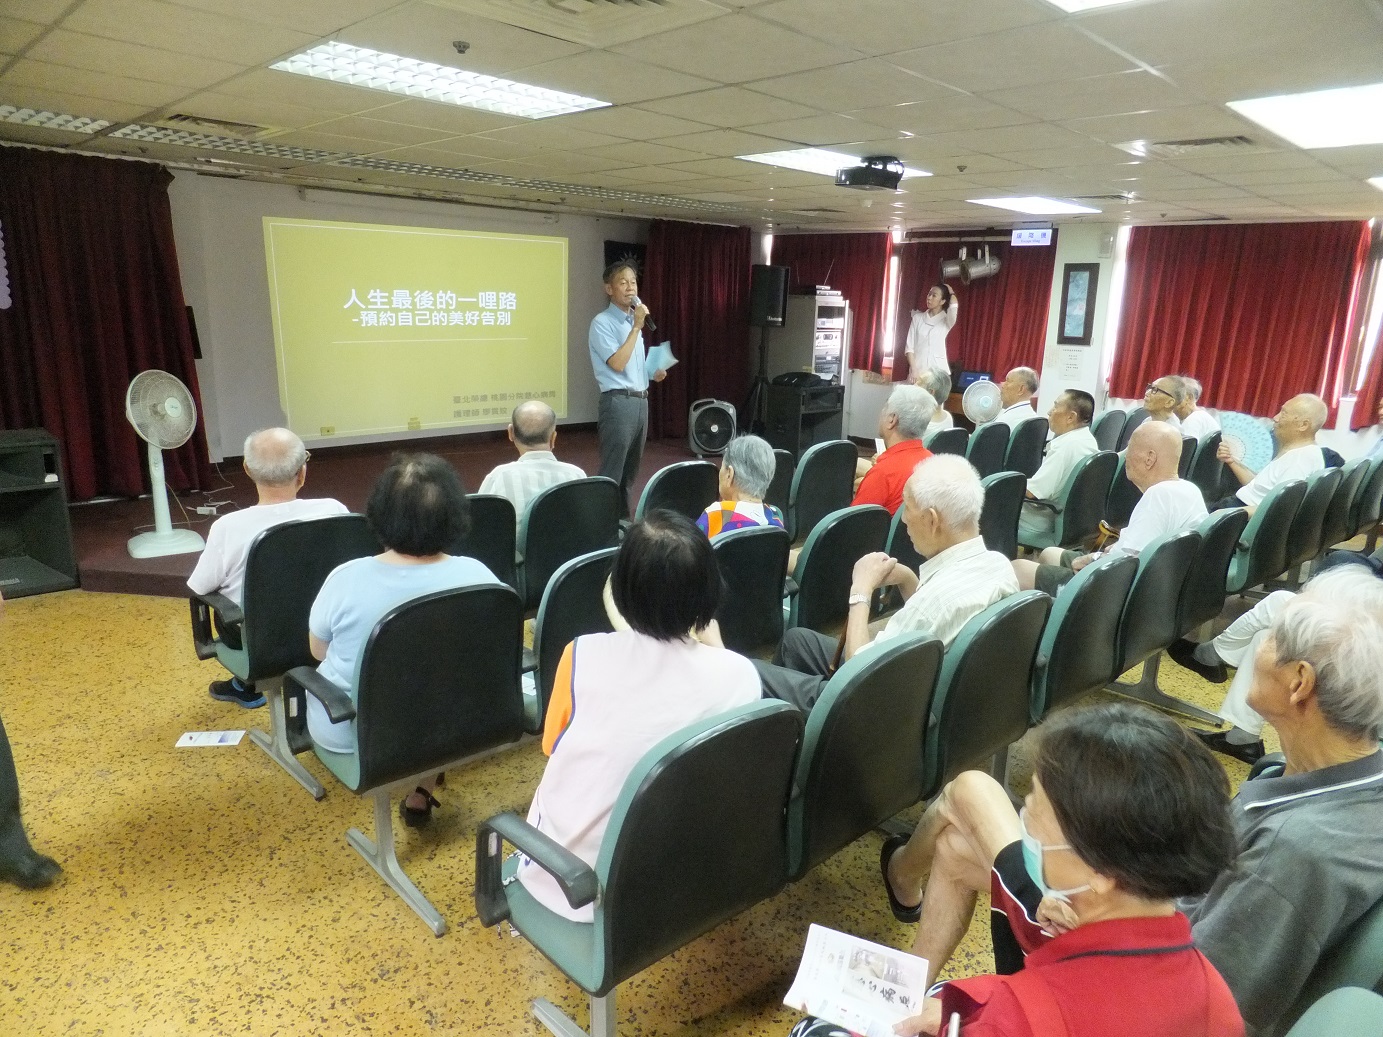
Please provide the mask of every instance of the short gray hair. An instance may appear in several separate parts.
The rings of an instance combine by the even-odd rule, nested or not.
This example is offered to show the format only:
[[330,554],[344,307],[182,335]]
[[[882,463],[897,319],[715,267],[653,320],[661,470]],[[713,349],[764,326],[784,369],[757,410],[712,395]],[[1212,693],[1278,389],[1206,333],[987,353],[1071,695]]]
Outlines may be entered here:
[[1283,608],[1271,626],[1278,666],[1299,660],[1309,663],[1315,672],[1315,696],[1324,719],[1334,730],[1376,742],[1383,727],[1383,631],[1383,582],[1365,567],[1349,564],[1330,569],[1310,581],[1304,590]]
[[918,510],[936,509],[945,527],[955,531],[977,527],[983,507],[985,491],[977,471],[966,459],[957,455],[937,454],[919,463],[905,485],[905,490]]
[[1184,394],[1194,402],[1198,402],[1203,392],[1203,386],[1197,379],[1184,375],[1176,377],[1181,386]]
[[724,451],[722,463],[733,469],[735,484],[748,495],[762,499],[766,495],[776,470],[776,459],[772,447],[762,438],[752,435],[741,435],[733,438]]
[[907,439],[921,439],[932,419],[937,407],[937,401],[927,390],[913,384],[899,384],[892,391],[887,402],[885,412],[897,417],[899,432]]
[[949,371],[942,368],[934,367],[919,371],[916,375],[914,382],[929,393],[938,404],[947,399],[951,393],[952,381]]
[[511,415],[511,424],[513,428],[515,440],[520,444],[529,448],[547,445],[556,427],[556,416],[554,411],[546,402],[535,400],[527,400],[516,406]]
[[252,433],[244,440],[243,451],[244,466],[255,483],[276,486],[286,485],[293,481],[307,460],[307,451],[302,441],[295,433],[283,428],[267,428]]
[[1168,393],[1174,401],[1174,405],[1179,406],[1184,402],[1188,394],[1185,379],[1180,376],[1170,375],[1154,379],[1155,383],[1164,381],[1168,383]]
[[1329,410],[1324,400],[1312,393],[1303,393],[1294,398],[1302,403],[1301,409],[1304,416],[1314,431],[1319,431],[1328,422]]
[[1040,383],[1037,371],[1029,367],[1021,366],[1009,370],[1008,377],[1015,378],[1021,382],[1029,393],[1037,393]]

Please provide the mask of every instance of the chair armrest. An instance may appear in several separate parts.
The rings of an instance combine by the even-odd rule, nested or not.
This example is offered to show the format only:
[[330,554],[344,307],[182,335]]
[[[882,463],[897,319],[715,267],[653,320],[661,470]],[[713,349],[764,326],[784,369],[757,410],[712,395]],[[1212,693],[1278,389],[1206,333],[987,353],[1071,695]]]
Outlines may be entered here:
[[216,638],[212,629],[211,614],[214,610],[220,626],[240,626],[244,618],[241,607],[224,595],[217,593],[202,595],[191,595],[189,600],[194,647],[200,661],[214,657]]
[[285,690],[291,690],[291,686],[296,686],[320,701],[325,708],[329,718],[334,723],[339,723],[356,717],[356,708],[349,695],[332,682],[320,676],[315,668],[308,666],[299,666],[288,671],[284,677]]
[[1056,501],[1044,499],[1025,497],[1022,503],[1029,505],[1051,511],[1058,514],[1062,512],[1063,506]]
[[556,880],[571,907],[578,908],[594,902],[599,894],[599,884],[594,870],[573,853],[510,811],[493,816],[477,829],[475,897],[478,916],[486,928],[509,919],[508,901],[504,894],[501,874],[504,842],[508,842]]
[[1246,780],[1253,780],[1260,777],[1277,777],[1284,771],[1286,761],[1284,753],[1279,752],[1267,754],[1254,763]]
[[536,671],[538,667],[538,658],[535,649],[525,647],[522,651],[521,672],[528,673]]
[[789,576],[784,579],[783,597],[793,597],[799,593],[800,587],[793,577]]

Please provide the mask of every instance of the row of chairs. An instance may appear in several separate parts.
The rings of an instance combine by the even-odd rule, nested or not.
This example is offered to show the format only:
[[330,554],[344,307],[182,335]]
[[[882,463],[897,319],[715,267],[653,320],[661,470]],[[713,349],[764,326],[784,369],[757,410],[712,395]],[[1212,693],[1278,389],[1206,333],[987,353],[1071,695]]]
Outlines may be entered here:
[[966,457],[982,477],[1005,471],[1017,471],[1030,479],[1040,467],[1045,449],[1049,427],[1047,418],[1034,415],[1015,426],[996,421],[979,426],[972,432],[956,427],[937,431],[924,438],[925,445],[934,453],[948,453]]

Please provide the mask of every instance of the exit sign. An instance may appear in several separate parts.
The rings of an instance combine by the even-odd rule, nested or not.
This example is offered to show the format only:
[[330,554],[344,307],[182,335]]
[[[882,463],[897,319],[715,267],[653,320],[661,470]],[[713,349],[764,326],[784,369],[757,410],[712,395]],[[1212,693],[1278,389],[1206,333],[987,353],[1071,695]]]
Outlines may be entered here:
[[1047,246],[1051,244],[1051,228],[1028,228],[1024,229],[1013,229],[1011,236],[1011,246]]

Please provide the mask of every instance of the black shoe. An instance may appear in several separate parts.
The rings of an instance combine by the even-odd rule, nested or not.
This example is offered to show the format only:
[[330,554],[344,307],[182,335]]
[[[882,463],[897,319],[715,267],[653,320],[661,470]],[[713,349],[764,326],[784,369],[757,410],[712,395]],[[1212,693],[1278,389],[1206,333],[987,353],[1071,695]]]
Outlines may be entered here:
[[400,815],[406,825],[411,828],[421,828],[430,824],[432,808],[442,806],[427,790],[420,786],[414,791],[425,799],[425,806],[421,808],[410,807],[406,798],[400,802]]
[[1261,740],[1249,743],[1236,744],[1228,741],[1227,733],[1194,730],[1192,733],[1208,748],[1215,752],[1237,759],[1251,766],[1259,761],[1265,754],[1265,746]]
[[49,886],[58,878],[62,870],[55,860],[30,849],[20,860],[0,860],[0,881],[7,881],[24,889],[37,889]]
[[1210,666],[1195,658],[1194,651],[1199,645],[1182,637],[1167,647],[1167,652],[1175,662],[1212,683],[1217,684],[1225,682],[1228,678],[1228,669],[1222,661]]
[[266,703],[266,698],[256,690],[253,684],[248,687],[237,688],[233,680],[213,681],[209,686],[209,693],[211,697],[220,701],[231,702],[248,709],[263,707]]
[[892,913],[899,922],[908,923],[916,923],[920,920],[921,904],[910,906],[902,904],[897,898],[891,886],[889,878],[889,863],[895,851],[907,844],[909,839],[899,836],[894,836],[885,840],[881,849],[880,866],[883,883]]

